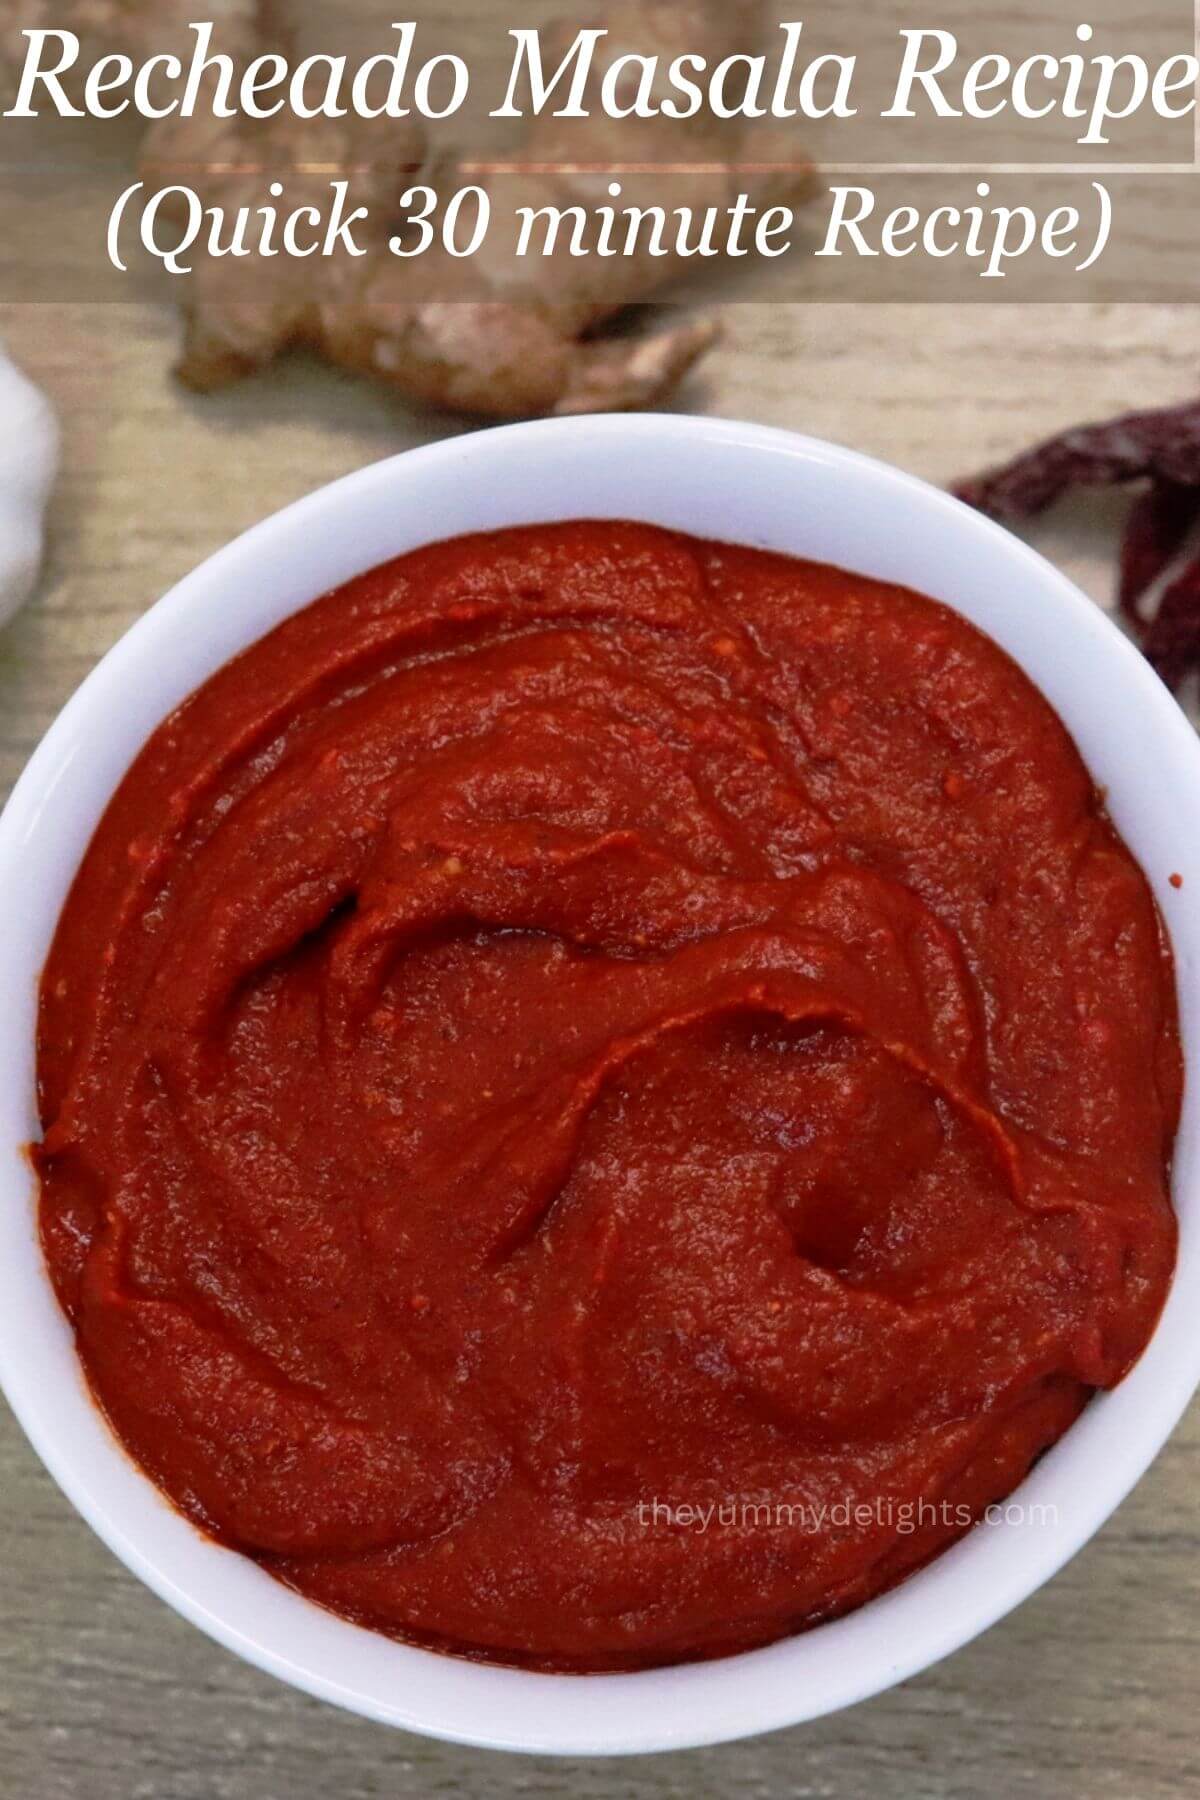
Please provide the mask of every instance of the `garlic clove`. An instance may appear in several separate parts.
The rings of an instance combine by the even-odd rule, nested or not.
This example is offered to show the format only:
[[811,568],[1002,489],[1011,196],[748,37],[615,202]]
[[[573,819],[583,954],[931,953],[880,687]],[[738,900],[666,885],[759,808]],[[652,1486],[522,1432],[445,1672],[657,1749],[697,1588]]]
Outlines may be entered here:
[[29,380],[0,347],[0,627],[8,621],[32,593],[41,563],[45,510],[59,462],[59,430],[55,415],[43,392]]

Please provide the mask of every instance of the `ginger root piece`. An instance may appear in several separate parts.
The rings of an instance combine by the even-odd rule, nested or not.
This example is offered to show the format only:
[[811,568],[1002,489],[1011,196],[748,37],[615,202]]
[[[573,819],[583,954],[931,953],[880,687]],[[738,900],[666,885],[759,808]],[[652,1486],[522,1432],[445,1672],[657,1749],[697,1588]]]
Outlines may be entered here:
[[[420,404],[499,417],[638,408],[662,399],[715,340],[713,321],[672,318],[644,335],[602,338],[595,334],[632,303],[650,299],[686,266],[676,255],[573,259],[564,252],[516,260],[514,205],[590,206],[605,198],[614,165],[635,165],[644,172],[622,177],[621,205],[726,206],[744,189],[757,204],[803,197],[812,187],[811,166],[790,164],[767,176],[742,176],[737,155],[761,162],[762,144],[750,145],[741,127],[714,120],[612,120],[599,110],[587,121],[534,120],[505,172],[480,172],[467,161],[441,161],[418,173],[420,133],[396,121],[283,121],[252,129],[244,121],[166,123],[148,139],[142,172],[152,185],[185,178],[208,206],[260,202],[272,171],[286,184],[281,206],[328,202],[330,179],[344,172],[351,181],[352,204],[370,204],[374,235],[363,258],[242,262],[204,258],[187,280],[185,345],[177,373],[192,388],[208,392],[265,365],[286,349],[304,345],[338,366],[382,380]],[[659,53],[662,67],[687,50],[716,60],[745,41],[746,10],[714,0],[665,0],[647,6],[621,0],[601,20],[609,32],[593,64],[593,84],[625,52]],[[444,197],[469,182],[495,197],[492,231],[475,256],[457,260],[437,244],[411,262],[392,255],[386,242],[402,220],[401,195],[416,182],[428,182]],[[561,26],[559,54],[579,27]]]
[[[695,263],[672,254],[655,257],[643,242],[632,257],[570,257],[565,242],[552,254],[516,258],[516,205],[595,208],[616,174],[623,191],[615,206],[726,207],[744,190],[756,206],[804,197],[813,175],[788,146],[776,173],[742,174],[737,161],[766,162],[762,137],[733,120],[611,119],[596,104],[599,81],[618,56],[658,54],[660,70],[688,51],[715,62],[730,52],[754,47],[759,7],[720,0],[615,0],[593,23],[608,32],[593,61],[590,120],[531,119],[522,142],[501,167],[432,155],[419,120],[299,120],[287,113],[269,121],[166,118],[143,139],[139,171],[151,190],[186,182],[207,208],[310,207],[327,216],[333,179],[348,180],[348,207],[368,206],[370,228],[355,227],[362,257],[217,257],[195,246],[192,275],[179,276],[186,336],[177,374],[194,390],[213,390],[264,366],[292,347],[306,347],[340,367],[380,380],[419,403],[496,417],[637,408],[662,399],[716,339],[713,321],[672,316],[641,335],[599,336],[628,306],[648,300]],[[187,48],[192,0],[14,0],[0,34],[0,55],[25,54],[21,28],[44,26],[76,31],[83,42],[77,69],[112,50],[134,57]],[[456,260],[439,243],[412,261],[393,256],[387,244],[411,210],[401,199],[418,182],[436,189],[441,204],[462,185],[480,185],[494,201],[491,230],[475,256]],[[267,51],[295,52],[301,0],[214,0],[214,46],[242,64]],[[547,64],[552,67],[585,20],[570,19],[544,34]],[[322,7],[317,22],[326,50],[337,51],[336,20]],[[283,185],[282,197],[268,194],[273,178]],[[310,18],[303,50],[314,48]]]

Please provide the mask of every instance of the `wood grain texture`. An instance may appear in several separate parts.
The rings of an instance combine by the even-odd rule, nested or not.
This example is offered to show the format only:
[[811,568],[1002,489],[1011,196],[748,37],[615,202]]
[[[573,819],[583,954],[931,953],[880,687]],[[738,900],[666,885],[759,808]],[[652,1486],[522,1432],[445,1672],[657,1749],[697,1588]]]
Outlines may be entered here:
[[[1200,1751],[1195,1728],[1200,1647],[1200,1410],[1194,1408],[1151,1473],[1094,1544],[1019,1612],[937,1669],[850,1713],[740,1746],[622,1763],[508,1758],[438,1745],[338,1714],[259,1675],[188,1627],[121,1569],[56,1492],[6,1411],[0,1410],[0,1797],[4,1800],[362,1800],[372,1796],[531,1800],[568,1790],[583,1800],[684,1800],[736,1792],[750,1800],[877,1796],[882,1800],[978,1800],[1027,1794],[1045,1800],[1169,1800],[1200,1793]],[[0,638],[0,785],[5,791],[56,710],[121,631],[177,577],[242,528],[327,479],[401,447],[446,434],[445,420],[412,416],[381,395],[302,362],[214,400],[188,399],[167,378],[176,325],[165,308],[7,308],[0,332],[57,401],[65,428],[65,467],[53,511],[48,567],[38,599]],[[1200,312],[1185,308],[986,307],[813,309],[730,307],[727,341],[679,403],[700,411],[803,428],[883,456],[940,481],[1078,417],[1192,394],[1200,383]],[[1106,604],[1120,500],[1100,497],[1060,508],[1036,532],[1040,545]]]

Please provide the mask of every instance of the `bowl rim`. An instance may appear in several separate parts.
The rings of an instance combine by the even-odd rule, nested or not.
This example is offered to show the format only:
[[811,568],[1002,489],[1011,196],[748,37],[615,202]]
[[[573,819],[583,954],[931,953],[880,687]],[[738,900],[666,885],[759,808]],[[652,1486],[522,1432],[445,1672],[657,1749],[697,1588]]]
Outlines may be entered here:
[[[104,1426],[75,1362],[74,1387],[45,1375],[70,1333],[47,1324],[45,1268],[40,1300],[20,1289],[39,1250],[32,1220],[33,1179],[11,1121],[30,1118],[31,1090],[19,1101],[0,1095],[0,1323],[0,1386],[40,1458],[84,1519],[137,1577],[224,1647],[301,1690],[368,1717],[456,1743],[557,1754],[625,1754],[710,1745],[802,1722],[859,1702],[932,1665],[973,1638],[1034,1592],[1092,1536],[1154,1459],[1200,1381],[1200,1335],[1187,1332],[1183,1257],[1154,1338],[1124,1384],[1097,1399],[1019,1488],[1027,1508],[1062,1487],[1067,1460],[1091,1471],[1067,1520],[1033,1533],[1026,1522],[977,1529],[902,1585],[841,1620],[755,1651],[711,1661],[616,1675],[546,1675],[482,1664],[399,1644],[349,1625],[281,1588],[247,1559],[210,1543],[170,1509]],[[606,415],[512,425],[441,440],[368,465],[295,501],[217,551],[170,589],[116,642],[66,703],[24,769],[0,818],[0,887],[15,928],[0,935],[0,989],[35,988],[40,968],[19,967],[23,945],[54,929],[66,877],[78,866],[57,811],[87,782],[109,708],[182,658],[180,626],[200,631],[209,674],[233,651],[217,654],[235,625],[211,601],[302,544],[310,566],[321,567],[322,545],[343,556],[354,516],[398,502],[416,485],[460,492],[474,470],[568,463],[618,457],[642,472],[652,519],[653,468],[692,458],[787,458],[789,478],[805,472],[849,503],[871,498],[963,550],[1038,599],[1024,626],[1073,643],[1089,668],[1117,681],[1137,734],[1149,735],[1170,766],[1163,783],[1178,804],[1180,848],[1172,863],[1200,883],[1200,740],[1161,683],[1117,627],[1072,583],[1017,538],[919,479],[849,449],[773,428],[689,415]],[[1161,872],[1146,871],[1173,933],[1185,1032],[1200,1035],[1200,933]],[[0,1073],[32,1064],[29,996],[0,1015]],[[1191,1097],[1185,1099],[1188,1189],[1200,1144],[1200,1097]],[[201,672],[162,686],[161,718],[206,676]],[[639,517],[638,508],[592,512],[581,503],[573,517]],[[977,1548],[981,1529],[1003,1549],[987,1563]],[[434,528],[406,539],[404,547],[458,534]],[[1200,1245],[1186,1277],[1200,1292]],[[390,1683],[418,1689],[417,1700],[394,1697]],[[84,1428],[80,1401],[99,1424],[100,1437]],[[362,1669],[379,1664],[380,1683],[365,1682]],[[106,783],[93,825],[122,771]],[[315,1655],[305,1637],[338,1646]],[[212,1558],[238,1565],[231,1582]],[[131,1528],[112,1494],[137,1513]],[[43,892],[57,881],[62,892],[53,905]],[[288,601],[273,616],[281,618],[304,602]],[[271,628],[260,619],[243,643]],[[200,1555],[181,1549],[180,1528]]]

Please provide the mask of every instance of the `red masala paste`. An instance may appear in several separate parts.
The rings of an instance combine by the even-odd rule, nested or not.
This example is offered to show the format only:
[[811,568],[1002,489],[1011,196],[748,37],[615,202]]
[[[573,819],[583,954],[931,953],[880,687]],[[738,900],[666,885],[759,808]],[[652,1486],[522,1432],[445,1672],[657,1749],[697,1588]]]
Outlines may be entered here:
[[48,1263],[97,1398],[132,1455],[195,1523],[325,1606],[398,1637],[534,1665],[591,1670],[705,1656],[763,1642],[860,1603],[942,1549],[1071,1424],[1093,1389],[1116,1383],[1147,1342],[1172,1274],[1175,1234],[1166,1181],[1182,1081],[1171,966],[1153,901],[1064,728],[1014,664],[959,617],[925,598],[831,569],[626,524],[573,523],[449,541],[374,570],[291,619],[208,682],[156,732],[119,788],[77,876],[44,977],[40,1033],[42,1232]]

